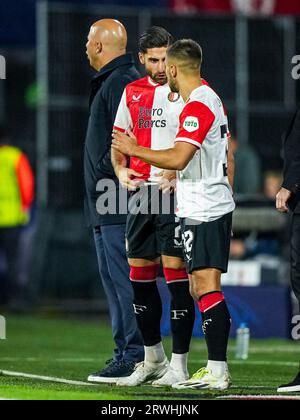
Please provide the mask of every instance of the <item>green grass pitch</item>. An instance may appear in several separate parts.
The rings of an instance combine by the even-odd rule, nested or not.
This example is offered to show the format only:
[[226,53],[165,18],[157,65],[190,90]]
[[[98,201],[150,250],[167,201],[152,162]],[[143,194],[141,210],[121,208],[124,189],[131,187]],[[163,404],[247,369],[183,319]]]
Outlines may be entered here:
[[[134,388],[120,388],[102,385],[88,386],[49,382],[39,379],[9,376],[0,374],[0,399],[49,400],[189,400],[214,399],[231,395],[276,395],[276,389],[279,384],[289,382],[297,371],[300,355],[299,343],[280,340],[251,340],[250,358],[246,362],[234,360],[234,342],[230,342],[229,363],[234,386],[226,392],[203,392],[195,391],[179,392],[169,389],[155,389],[150,386],[145,386]],[[42,316],[30,317],[7,315],[7,340],[0,340],[0,371],[10,371],[85,382],[88,375],[102,368],[105,362],[112,355],[112,340],[108,320],[87,320],[67,319]],[[189,369],[191,373],[204,366],[206,357],[204,340],[194,338],[190,355]],[[170,355],[171,339],[164,339],[166,350]]]

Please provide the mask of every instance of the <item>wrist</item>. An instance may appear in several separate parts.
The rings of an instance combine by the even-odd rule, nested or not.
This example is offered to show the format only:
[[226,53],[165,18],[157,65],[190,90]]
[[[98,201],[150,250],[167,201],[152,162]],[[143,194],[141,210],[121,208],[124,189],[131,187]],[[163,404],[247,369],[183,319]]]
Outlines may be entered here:
[[131,151],[130,155],[131,157],[135,157],[138,158],[139,156],[139,146],[135,145],[133,145]]
[[281,188],[282,190],[290,192],[291,194],[296,192],[297,188],[297,186],[293,185],[290,183],[284,183]]
[[119,165],[116,166],[115,171],[117,178],[120,178],[122,170],[124,170],[125,167],[124,166],[119,164]]
[[291,193],[293,192],[288,189],[284,187],[282,187],[282,189],[285,193],[289,194],[293,194]]

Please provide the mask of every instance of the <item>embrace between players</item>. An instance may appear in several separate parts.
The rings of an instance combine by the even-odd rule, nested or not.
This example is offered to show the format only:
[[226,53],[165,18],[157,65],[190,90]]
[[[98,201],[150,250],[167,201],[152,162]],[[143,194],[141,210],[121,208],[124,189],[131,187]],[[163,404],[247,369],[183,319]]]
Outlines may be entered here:
[[[227,364],[227,348],[231,319],[221,288],[221,274],[227,272],[232,224],[232,213],[235,208],[232,192],[234,164],[230,146],[227,114],[219,97],[201,77],[202,49],[195,41],[187,39],[173,42],[171,35],[162,27],[152,27],[143,34],[139,41],[139,58],[146,71],[146,76],[127,84],[118,108],[113,130],[111,160],[115,173],[123,187],[129,190],[129,209],[126,226],[126,248],[134,297],[133,305],[137,324],[141,333],[144,347],[144,360],[131,368],[131,362],[112,360],[107,368],[89,377],[92,382],[115,383],[119,386],[136,386],[150,382],[157,387],[171,386],[176,389],[227,389],[230,385],[230,377]],[[99,61],[106,41],[106,54],[110,53],[111,45],[120,49],[116,54],[123,54],[127,39],[126,30],[120,22],[112,20],[98,21],[92,28],[87,42],[87,54],[93,67],[99,69],[101,65],[94,65],[94,60]],[[188,370],[188,356],[195,318],[195,300],[202,315],[204,332],[208,350],[208,364],[189,378]],[[172,355],[169,363],[163,347],[160,329],[162,313],[162,303],[156,282],[161,262],[171,298],[171,327],[173,342]],[[131,349],[130,340],[119,330],[113,329],[115,343],[128,341],[126,349],[129,355]],[[116,318],[122,315],[125,326],[126,314],[115,315],[114,325],[119,322]],[[122,291],[122,287],[115,295],[115,302]],[[127,331],[128,336],[134,336],[134,331]],[[100,76],[105,79],[105,71]],[[92,156],[88,149],[87,157]],[[95,119],[95,128],[99,125]]]
[[[201,77],[202,49],[195,41],[186,39],[172,43],[172,36],[164,28],[153,27],[141,36],[139,57],[146,70],[147,76],[128,85],[125,90],[120,104],[114,126],[112,148],[112,163],[120,182],[131,191],[126,231],[128,261],[130,266],[130,277],[134,291],[134,305],[137,322],[143,338],[145,349],[145,359],[136,368],[131,376],[119,379],[117,386],[135,386],[151,381],[154,386],[171,386],[176,389],[227,389],[230,385],[230,377],[227,364],[227,346],[231,322],[229,312],[221,288],[221,274],[227,272],[232,224],[232,213],[235,207],[232,192],[234,164],[230,151],[228,121],[222,102],[218,96]],[[208,350],[208,365],[189,378],[187,363],[195,316],[194,299],[198,304],[202,315],[204,332]],[[171,299],[171,326],[173,341],[172,359],[169,363],[164,350],[160,333],[162,306],[156,281],[161,260]],[[162,202],[164,193],[170,195],[170,214],[164,214]],[[148,202],[149,214],[141,214],[137,208],[144,197]],[[160,211],[156,214],[150,214],[151,200],[157,200]],[[177,177],[176,193],[169,182]],[[172,206],[174,193],[177,199],[177,210]],[[139,200],[134,199],[138,189]]]

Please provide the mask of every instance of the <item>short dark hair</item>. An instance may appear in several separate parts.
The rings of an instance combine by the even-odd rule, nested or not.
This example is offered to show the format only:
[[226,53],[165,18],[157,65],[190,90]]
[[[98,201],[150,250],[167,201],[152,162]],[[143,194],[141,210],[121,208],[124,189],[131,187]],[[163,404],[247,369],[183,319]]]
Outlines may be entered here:
[[201,67],[203,57],[202,50],[201,46],[195,41],[191,39],[183,39],[177,41],[168,48],[167,54],[169,58],[173,58],[179,61],[183,64],[188,66],[191,70],[195,70]]
[[172,44],[173,40],[174,40],[172,35],[165,29],[161,27],[155,26],[153,26],[143,33],[140,38],[139,43],[139,51],[143,53],[147,53],[147,50],[153,48],[157,48],[168,47]]

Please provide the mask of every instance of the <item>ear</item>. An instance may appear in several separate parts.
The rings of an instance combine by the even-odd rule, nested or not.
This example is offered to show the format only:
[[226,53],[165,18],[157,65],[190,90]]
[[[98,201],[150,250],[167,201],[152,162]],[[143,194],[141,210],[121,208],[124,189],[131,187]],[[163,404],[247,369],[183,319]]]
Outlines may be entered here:
[[145,65],[145,57],[144,53],[139,52],[138,56],[139,56],[140,63],[143,65]]
[[177,75],[177,69],[176,65],[172,64],[171,66],[170,64],[170,73],[173,78],[175,78]]
[[96,42],[96,54],[100,54],[102,51],[102,43],[100,42]]

